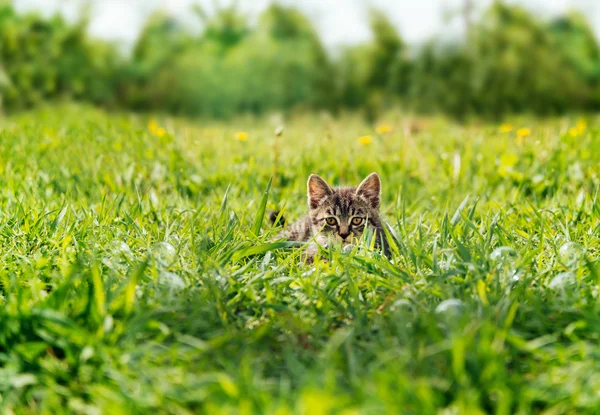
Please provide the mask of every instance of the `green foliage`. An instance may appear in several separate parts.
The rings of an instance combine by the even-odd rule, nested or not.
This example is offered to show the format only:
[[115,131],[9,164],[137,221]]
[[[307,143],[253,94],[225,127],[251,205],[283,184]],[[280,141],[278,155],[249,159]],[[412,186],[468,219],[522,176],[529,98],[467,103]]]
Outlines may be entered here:
[[[131,65],[133,73],[140,72],[140,68],[150,68],[138,86],[142,98],[140,102],[149,108],[164,109],[169,111],[217,116],[230,116],[237,113],[260,113],[268,110],[287,109],[302,105],[318,108],[328,103],[326,89],[323,84],[332,77],[327,68],[328,59],[313,28],[303,15],[292,9],[273,4],[261,17],[257,29],[250,32],[244,17],[231,8],[224,9],[209,19],[199,12],[203,19],[205,29],[199,38],[179,37],[173,42],[172,31],[164,16],[158,21],[152,20],[138,41]],[[146,49],[151,50],[149,54],[139,52]]]
[[122,76],[120,84],[120,101],[127,107],[139,110],[146,110],[161,107],[167,107],[169,95],[173,92],[171,87],[172,79],[162,73],[163,69],[171,64],[182,52],[190,39],[178,22],[161,12],[157,12],[149,18],[140,34],[132,54],[131,60],[122,70]]
[[396,62],[402,58],[403,43],[396,29],[383,13],[372,9],[371,14],[371,27],[374,38],[371,47],[370,56],[366,57],[370,68],[367,80],[367,86],[371,88],[386,90],[392,89],[390,83],[393,78],[393,70],[396,69]]
[[383,12],[372,10],[370,15],[371,41],[328,53],[308,18],[294,7],[274,4],[267,8],[254,24],[234,4],[210,14],[197,5],[190,10],[198,17],[199,32],[191,31],[171,16],[159,11],[150,17],[129,56],[124,58],[112,44],[90,39],[86,32],[86,19],[70,24],[60,17],[44,18],[34,14],[17,15],[9,5],[0,8],[0,89],[6,109],[18,109],[33,106],[49,99],[65,97],[136,110],[168,112],[211,117],[231,117],[237,114],[261,114],[274,111],[325,110],[336,113],[344,109],[361,110],[371,122],[384,109],[396,106],[425,113],[443,112],[462,119],[472,114],[493,118],[515,113],[555,114],[569,111],[596,110],[600,105],[600,47],[584,15],[571,12],[550,21],[541,20],[519,6],[494,1],[469,28],[465,38],[449,42],[435,38],[419,47],[409,47]]
[[472,70],[473,58],[462,45],[445,45],[441,47],[433,42],[429,42],[421,49],[417,58],[413,64],[407,96],[407,100],[413,108],[420,112],[428,113],[437,112],[444,112],[456,117],[460,117],[485,110],[485,109],[476,107],[471,84],[472,80],[469,76]]
[[509,113],[531,112],[545,114],[595,107],[595,97],[589,93],[591,86],[596,84],[596,69],[598,65],[599,46],[586,25],[572,17],[554,23],[549,27],[518,6],[511,6],[498,2],[491,6],[480,22],[472,27],[465,43],[452,47],[440,47],[433,43],[424,48],[416,62],[412,80],[410,98],[421,108],[428,106],[458,116],[473,113],[496,117]]
[[83,99],[96,103],[109,104],[114,101],[115,96],[117,67],[119,67],[119,58],[112,47],[104,43],[90,39],[86,33],[85,21],[74,25],[57,16],[47,19],[34,14],[22,15],[16,14],[10,6],[1,6],[0,11],[0,62],[2,66],[2,75],[0,81],[0,88],[6,108],[24,108],[40,104],[45,99],[56,97],[66,97],[76,99]]
[[[58,106],[23,113],[1,120],[0,208],[0,413],[24,414],[87,413],[345,413],[597,413],[600,408],[598,366],[600,239],[599,119],[512,120],[514,127],[530,127],[530,135],[494,125],[457,125],[441,119],[421,119],[421,132],[405,135],[405,130],[392,123],[391,132],[377,135],[359,118],[346,116],[336,120],[313,116],[290,119],[278,144],[280,172],[271,188],[273,127],[269,121],[248,118],[198,123],[168,118],[152,120],[73,106]],[[318,172],[334,184],[355,183],[373,170],[383,178],[383,213],[397,239],[390,261],[363,248],[346,253],[333,246],[326,262],[302,264],[302,247],[292,250],[289,243],[273,241],[276,230],[261,222],[267,209],[283,208],[289,221],[306,213],[305,183],[309,172]],[[357,130],[375,137],[369,145],[359,143]],[[235,131],[246,131],[247,141],[235,140]]]
[[582,95],[586,88],[585,80],[580,78],[563,54],[557,53],[557,45],[544,24],[538,21],[524,10],[515,6],[508,6],[498,3],[493,6],[472,35],[473,43],[473,64],[471,72],[473,91],[477,106],[490,114],[500,114],[530,110],[537,113],[549,113],[580,108],[584,103]]
[[384,14],[376,10],[370,10],[370,25],[373,36],[372,43],[349,48],[345,51],[338,65],[341,82],[339,86],[341,90],[341,100],[340,105],[352,108],[365,108],[367,116],[372,120],[378,111],[393,103],[393,98],[404,95],[408,84],[409,64],[405,56],[405,46],[395,27]]
[[600,49],[597,41],[592,29],[584,16],[576,12],[571,12],[565,16],[558,18],[550,23],[550,32],[554,39],[555,43],[566,58],[579,77],[585,81],[586,85],[586,89],[582,92],[588,94],[585,99],[589,100],[591,108],[597,109],[600,104]]

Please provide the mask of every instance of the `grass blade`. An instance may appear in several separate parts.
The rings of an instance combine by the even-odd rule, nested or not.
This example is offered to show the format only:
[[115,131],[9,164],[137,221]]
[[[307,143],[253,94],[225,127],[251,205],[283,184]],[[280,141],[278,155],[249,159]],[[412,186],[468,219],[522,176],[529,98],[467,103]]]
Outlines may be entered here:
[[267,204],[271,186],[272,182],[272,178],[270,178],[266,188],[262,196],[256,216],[251,230],[255,236],[259,236],[261,227],[263,222],[266,210],[266,206]]

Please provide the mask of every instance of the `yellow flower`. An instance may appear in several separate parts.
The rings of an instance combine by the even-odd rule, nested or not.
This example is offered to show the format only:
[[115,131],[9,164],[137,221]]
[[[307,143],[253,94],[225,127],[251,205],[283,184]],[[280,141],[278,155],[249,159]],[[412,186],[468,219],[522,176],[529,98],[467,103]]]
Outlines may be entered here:
[[247,132],[239,131],[240,132],[236,132],[234,136],[235,140],[242,141],[247,141],[248,139],[248,134]]
[[153,119],[148,122],[148,130],[153,134],[159,126],[156,120]]
[[577,121],[576,127],[578,131],[579,134],[581,135],[585,132],[587,128],[587,124],[585,120],[581,119]]
[[568,132],[571,137],[576,137],[580,135],[580,132],[578,128],[576,127],[571,127],[573,128],[569,128]]
[[513,130],[513,126],[511,124],[507,123],[504,123],[500,125],[499,129],[501,133],[508,133],[512,131]]
[[383,134],[390,133],[392,130],[392,126],[388,124],[378,124],[376,128],[376,132],[379,134]]
[[572,127],[568,129],[568,134],[572,137],[577,137],[584,134],[587,128],[587,124],[585,120],[581,119],[580,118],[577,122],[575,127]]
[[160,127],[156,120],[152,119],[148,124],[148,129],[152,135],[159,137],[163,137],[166,133],[166,131],[164,128]]
[[361,145],[367,145],[371,144],[373,140],[372,136],[366,135],[365,136],[361,136],[358,140]]
[[519,138],[523,138],[527,137],[531,135],[531,129],[529,128],[519,128],[517,131],[517,137]]

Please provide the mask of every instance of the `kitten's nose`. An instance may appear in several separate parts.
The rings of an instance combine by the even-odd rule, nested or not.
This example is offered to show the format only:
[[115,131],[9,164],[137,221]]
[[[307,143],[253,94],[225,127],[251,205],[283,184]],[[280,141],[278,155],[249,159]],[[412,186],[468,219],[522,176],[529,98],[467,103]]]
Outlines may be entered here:
[[345,240],[350,234],[350,232],[345,232],[347,233],[339,233],[339,236],[343,239]]

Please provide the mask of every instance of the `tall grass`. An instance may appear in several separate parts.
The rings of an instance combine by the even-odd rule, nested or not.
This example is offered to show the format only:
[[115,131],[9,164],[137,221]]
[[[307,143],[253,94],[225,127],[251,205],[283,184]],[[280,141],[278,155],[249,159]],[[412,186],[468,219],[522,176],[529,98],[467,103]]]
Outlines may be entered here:
[[[545,120],[515,119],[510,132],[500,133],[497,125],[456,125],[439,118],[418,120],[419,129],[404,129],[396,114],[380,115],[394,130],[381,134],[351,115],[335,120],[316,116],[288,120],[284,135],[274,136],[270,121],[241,118],[227,124],[199,124],[184,120],[158,117],[154,121],[167,132],[148,131],[148,119],[65,105],[43,109],[1,120],[0,171],[0,412],[5,413],[269,413],[435,413],[444,408],[449,413],[596,413],[600,407],[598,367],[600,206],[598,202],[600,149],[598,120],[569,118]],[[266,210],[283,207],[290,220],[305,214],[305,180],[314,171],[332,182],[356,183],[371,171],[379,171],[383,181],[383,212],[397,241],[390,261],[369,250],[331,250],[326,260],[307,266],[301,261],[302,249],[272,241],[276,232],[263,219]],[[236,130],[248,132],[247,141],[234,140]],[[358,136],[372,135],[372,143],[361,146]],[[530,133],[517,138],[517,127],[530,127]],[[276,150],[277,181],[271,185]]]

